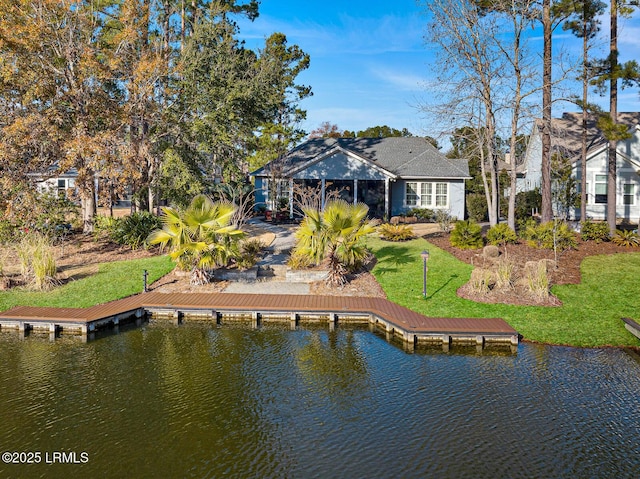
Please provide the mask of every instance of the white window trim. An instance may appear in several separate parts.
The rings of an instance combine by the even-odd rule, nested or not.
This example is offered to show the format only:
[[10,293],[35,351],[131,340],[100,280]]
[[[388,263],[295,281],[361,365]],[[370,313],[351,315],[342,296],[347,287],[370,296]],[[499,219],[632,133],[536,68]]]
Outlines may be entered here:
[[[403,200],[403,207],[408,208],[443,209],[448,209],[450,205],[450,198],[451,190],[449,182],[443,181],[419,181],[405,181],[404,195]],[[437,185],[444,184],[446,188],[446,204],[436,206],[438,196],[444,196],[437,194]],[[415,189],[417,198],[415,206],[407,201],[408,190],[409,184],[415,184],[416,188]],[[431,184],[431,194],[422,194],[422,184]],[[431,196],[431,203],[422,204],[422,196]]]
[[[625,206],[636,206],[636,184],[634,183],[623,183],[622,186],[622,193],[621,197],[622,205]],[[627,195],[625,192],[625,186],[628,186],[627,185],[632,187],[632,192],[628,195],[631,196],[631,203],[627,204],[623,201]]]
[[[606,185],[605,186],[605,191],[607,191],[608,196],[608,192],[606,174],[594,173],[593,182],[593,195],[590,202],[587,203],[594,205],[601,205],[605,204],[606,206],[606,202],[602,203],[600,203],[596,202],[597,190],[597,185],[602,184]],[[605,181],[598,181],[598,176],[605,176]]]

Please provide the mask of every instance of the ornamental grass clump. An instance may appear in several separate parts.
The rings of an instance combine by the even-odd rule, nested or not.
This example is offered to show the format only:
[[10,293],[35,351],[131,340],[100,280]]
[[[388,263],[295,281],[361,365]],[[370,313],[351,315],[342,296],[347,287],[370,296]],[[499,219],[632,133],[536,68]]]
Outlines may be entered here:
[[537,299],[542,300],[548,297],[550,285],[547,269],[547,264],[545,260],[540,260],[542,261],[528,262],[525,266],[525,280],[528,290],[533,297]]
[[508,290],[513,288],[515,268],[515,263],[508,258],[502,258],[496,262],[495,269],[495,288],[503,290]]
[[18,257],[20,263],[21,271],[24,281],[35,289],[40,290],[50,289],[55,283],[55,277],[57,270],[53,246],[50,239],[40,233],[34,232],[25,235],[16,246]]
[[135,249],[147,247],[147,239],[152,232],[162,227],[161,219],[157,216],[147,211],[141,211],[116,219],[112,225],[106,225],[109,229],[111,239],[118,244],[128,246]]
[[488,294],[490,290],[494,287],[495,283],[494,276],[491,270],[486,269],[482,268],[475,268],[471,273],[469,284],[472,291],[477,294]]

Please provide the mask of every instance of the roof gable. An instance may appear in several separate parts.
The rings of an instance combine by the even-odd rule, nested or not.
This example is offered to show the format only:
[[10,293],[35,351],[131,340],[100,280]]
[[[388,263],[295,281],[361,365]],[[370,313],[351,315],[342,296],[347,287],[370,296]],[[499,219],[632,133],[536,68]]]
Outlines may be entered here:
[[[580,154],[582,146],[582,113],[566,112],[559,118],[552,119],[551,128],[552,152],[561,154],[563,157],[572,158]],[[587,116],[587,150],[598,149],[608,142],[604,137],[601,131],[597,126],[598,116],[593,114]],[[627,126],[635,129],[640,122],[640,112],[620,112],[618,115],[618,122]],[[541,119],[536,122],[536,127],[532,133],[535,134],[541,132]]]
[[448,158],[422,137],[392,137],[390,138],[328,138],[312,139],[305,142],[293,149],[285,156],[252,173],[252,176],[264,176],[268,175],[277,168],[285,176],[289,176],[295,172],[299,172],[338,151],[357,159],[382,172],[391,177],[469,178],[468,161],[461,159],[453,160]]

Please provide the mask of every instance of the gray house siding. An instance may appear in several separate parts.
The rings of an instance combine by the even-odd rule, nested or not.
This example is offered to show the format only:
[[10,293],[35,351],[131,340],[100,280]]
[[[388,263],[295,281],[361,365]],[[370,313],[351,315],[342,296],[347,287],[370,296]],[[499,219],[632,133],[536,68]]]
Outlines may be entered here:
[[[331,189],[340,191],[340,196],[347,201],[360,201],[369,205],[371,214],[378,217],[401,214],[416,206],[431,209],[447,209],[452,215],[463,218],[465,208],[464,181],[469,178],[468,161],[463,159],[448,159],[422,137],[403,138],[362,138],[310,139],[293,149],[283,157],[257,170],[251,174],[255,179],[257,206],[264,205],[267,200],[272,200],[271,195],[265,194],[268,186],[272,186],[268,180],[271,172],[277,172],[278,176],[286,185],[280,191],[290,191],[290,181],[309,181],[320,186],[325,193]],[[415,204],[407,204],[406,182],[430,183],[433,190],[433,196],[421,190],[420,196],[412,193],[410,202]],[[446,206],[443,202],[443,187],[446,183]],[[438,206],[428,203],[437,200]]]
[[403,179],[391,183],[391,212],[392,216],[404,214],[414,208],[418,208],[421,206],[407,205],[406,200],[406,193],[407,183],[415,182],[418,183],[431,183],[435,186],[436,183],[447,183],[448,201],[447,205],[443,207],[433,206],[423,207],[434,211],[440,209],[448,211],[450,215],[459,219],[463,219],[465,215],[465,181],[460,179],[421,178],[422,179]]
[[516,191],[519,192],[530,191],[540,187],[542,176],[542,167],[541,163],[542,157],[542,141],[537,126],[534,126],[527,148],[525,160],[526,168],[526,173],[523,178],[518,178],[517,181]]
[[[640,180],[638,174],[640,166],[640,156],[635,159],[627,157],[626,152],[636,153],[637,144],[640,139],[640,133],[637,129],[634,137],[628,140],[620,141],[618,145],[616,195],[616,218],[636,223],[640,217]],[[586,177],[587,189],[587,206],[586,210],[588,218],[596,220],[606,220],[606,203],[596,203],[596,189],[598,183],[603,184],[606,180],[608,151],[605,147],[590,155],[587,159],[587,173]],[[581,161],[577,160],[572,167],[572,172],[577,182],[581,183]],[[580,212],[579,208],[573,211],[573,219],[580,219]]]

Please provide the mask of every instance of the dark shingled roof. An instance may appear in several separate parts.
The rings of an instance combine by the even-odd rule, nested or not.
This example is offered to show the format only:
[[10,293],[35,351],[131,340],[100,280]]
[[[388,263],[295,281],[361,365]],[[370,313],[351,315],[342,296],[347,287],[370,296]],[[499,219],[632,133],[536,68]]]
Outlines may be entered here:
[[[552,151],[557,152],[568,159],[580,155],[582,142],[582,112],[576,112],[574,113],[563,113],[562,118],[556,118],[552,119],[551,133],[552,139]],[[607,143],[602,133],[597,127],[598,116],[594,114],[590,114],[587,120],[587,140],[588,150],[601,147]],[[618,123],[624,124],[630,127],[640,124],[640,112],[620,112],[618,115]],[[538,119],[536,125],[541,132],[542,120]]]
[[[470,178],[467,159],[449,159],[436,149],[431,143],[420,137],[391,137],[389,138],[324,138],[310,139],[293,149],[277,164],[282,166],[283,176],[309,162],[315,160],[319,160],[332,153],[340,150],[349,152],[385,170],[396,177],[418,178],[422,177],[437,178]],[[272,162],[251,174],[257,176],[268,175],[271,167],[275,167],[276,162]]]

